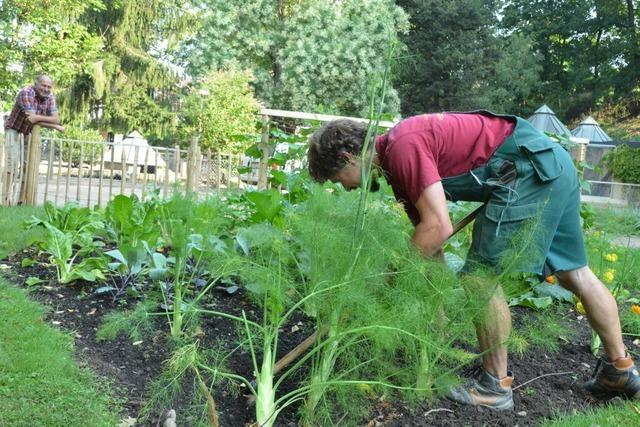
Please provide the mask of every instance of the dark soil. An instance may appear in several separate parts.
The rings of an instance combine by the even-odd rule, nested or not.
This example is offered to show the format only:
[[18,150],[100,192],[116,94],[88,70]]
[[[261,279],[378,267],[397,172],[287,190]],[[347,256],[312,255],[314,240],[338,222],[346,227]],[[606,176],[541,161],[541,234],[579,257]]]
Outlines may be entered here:
[[[389,403],[382,397],[373,399],[370,420],[363,420],[363,426],[531,426],[558,414],[580,411],[599,404],[590,400],[580,389],[579,384],[590,377],[597,360],[589,352],[590,331],[586,320],[567,307],[563,320],[566,331],[574,331],[572,338],[558,337],[560,351],[553,353],[532,348],[522,357],[511,356],[509,369],[515,373],[514,394],[515,408],[513,412],[500,413],[482,408],[464,407],[442,400],[420,405],[412,410],[398,402]],[[172,353],[165,321],[158,321],[156,332],[135,343],[124,334],[113,341],[96,341],[95,336],[104,315],[121,307],[108,295],[96,295],[87,284],[62,286],[55,283],[55,271],[39,263],[26,269],[21,266],[21,260],[26,256],[37,258],[35,253],[20,253],[0,262],[9,266],[8,276],[15,283],[23,286],[27,277],[34,276],[52,281],[31,288],[31,296],[49,309],[45,317],[48,322],[75,335],[76,355],[79,363],[111,381],[117,398],[123,401],[123,417],[137,418],[140,410],[149,397],[149,386],[164,369],[164,363]],[[222,387],[213,392],[222,426],[245,426],[252,424],[254,411],[242,393],[233,393],[231,389]],[[232,321],[218,318],[204,318],[198,330],[199,339],[206,345],[216,343],[230,349],[237,345],[238,328]],[[214,291],[211,302],[216,310],[239,315],[243,309],[254,319],[258,312],[241,291],[231,295],[223,291]],[[302,318],[295,318],[281,333],[278,357],[281,357],[312,333],[313,323]],[[171,406],[158,411],[145,425],[155,426],[162,411],[173,408],[177,411],[179,427],[191,425],[186,414],[193,409],[189,406],[193,389],[186,388],[184,393],[172,402]],[[249,378],[252,370],[249,353],[245,350],[236,352],[236,357],[226,363],[227,368]],[[297,426],[294,407],[278,417],[278,426]],[[533,315],[530,311],[520,308],[513,310],[514,321]],[[133,305],[137,302],[131,299],[128,304]]]

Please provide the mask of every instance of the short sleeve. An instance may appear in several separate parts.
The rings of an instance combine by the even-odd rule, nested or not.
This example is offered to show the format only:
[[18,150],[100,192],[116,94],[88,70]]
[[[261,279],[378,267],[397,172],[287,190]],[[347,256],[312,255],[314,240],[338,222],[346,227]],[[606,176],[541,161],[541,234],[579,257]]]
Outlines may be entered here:
[[419,139],[403,143],[396,142],[387,155],[387,171],[391,176],[392,186],[398,186],[393,190],[398,190],[406,196],[412,204],[415,204],[425,189],[431,185],[441,180],[434,156],[428,145]]

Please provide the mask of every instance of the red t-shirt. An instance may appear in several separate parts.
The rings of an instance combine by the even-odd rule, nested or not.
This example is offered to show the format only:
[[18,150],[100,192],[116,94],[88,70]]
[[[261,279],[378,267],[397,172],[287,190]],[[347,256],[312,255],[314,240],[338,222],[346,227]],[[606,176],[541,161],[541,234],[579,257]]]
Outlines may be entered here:
[[443,178],[464,174],[477,167],[485,164],[501,144],[513,131],[516,123],[506,118],[473,113],[437,113],[411,117],[403,120],[387,133],[377,138],[376,148],[380,163],[386,174],[397,200],[403,203],[410,218],[416,225],[420,219],[415,204],[422,193],[427,187]]

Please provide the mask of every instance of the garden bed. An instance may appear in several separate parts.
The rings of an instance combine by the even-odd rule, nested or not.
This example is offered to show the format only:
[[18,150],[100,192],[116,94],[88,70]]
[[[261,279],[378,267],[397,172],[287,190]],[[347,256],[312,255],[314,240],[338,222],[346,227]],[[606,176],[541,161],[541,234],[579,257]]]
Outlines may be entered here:
[[[542,348],[531,348],[520,357],[512,355],[509,368],[515,373],[514,398],[516,407],[514,412],[498,413],[482,408],[461,407],[443,400],[422,404],[413,409],[396,401],[391,403],[373,393],[369,396],[373,409],[364,425],[422,426],[439,425],[447,426],[472,425],[532,425],[558,414],[582,411],[595,404],[580,391],[579,384],[591,375],[597,360],[588,352],[591,332],[585,319],[565,304],[561,321],[566,334],[558,337],[559,351],[555,352]],[[54,270],[37,263],[30,267],[22,267],[22,259],[26,257],[36,258],[36,253],[21,253],[2,261],[11,281],[23,286],[28,277],[37,276],[46,281],[31,288],[33,298],[49,308],[45,321],[74,335],[78,362],[114,382],[116,398],[123,400],[124,411],[122,418],[137,418],[140,410],[149,397],[149,387],[165,368],[164,362],[172,356],[166,322],[156,322],[157,330],[136,342],[122,334],[112,341],[96,341],[96,333],[105,314],[122,307],[122,302],[114,303],[110,296],[92,293],[91,288],[80,283],[64,286],[56,284]],[[250,425],[254,420],[254,413],[240,387],[239,393],[230,388],[214,389],[214,396],[222,427]],[[234,346],[238,336],[238,327],[231,321],[218,318],[203,318],[198,332],[198,339],[207,345],[220,344]],[[220,311],[237,315],[244,309],[251,317],[258,317],[260,312],[240,291],[232,295],[220,290],[212,293],[210,302]],[[307,337],[313,330],[313,323],[297,315],[281,330],[278,357],[282,356]],[[166,409],[176,409],[179,426],[193,425],[193,420],[202,414],[203,409],[189,406],[192,390],[186,387],[183,395]],[[249,353],[245,352],[229,361],[228,368],[249,378],[252,370]],[[515,327],[535,315],[543,322],[546,316],[559,316],[553,312],[537,313],[518,307],[513,310]],[[295,408],[290,408],[278,417],[277,425],[297,425]],[[161,414],[156,412],[146,425],[155,425]],[[637,347],[631,342],[626,342],[629,348]]]

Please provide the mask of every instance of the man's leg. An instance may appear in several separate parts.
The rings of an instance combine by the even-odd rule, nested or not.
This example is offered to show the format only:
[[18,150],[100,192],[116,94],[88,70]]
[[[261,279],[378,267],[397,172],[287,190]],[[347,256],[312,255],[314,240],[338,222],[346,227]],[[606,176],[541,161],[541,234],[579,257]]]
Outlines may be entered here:
[[476,277],[469,276],[466,290],[470,297],[478,303],[478,314],[475,321],[476,331],[480,349],[483,353],[482,358],[482,366],[477,375],[466,383],[450,390],[447,395],[448,399],[459,403],[477,406],[483,406],[498,410],[512,410],[513,402],[511,385],[514,378],[507,372],[507,351],[506,342],[509,336],[511,328],[511,316],[501,288],[495,283]]
[[587,266],[574,270],[555,273],[561,285],[575,294],[582,302],[587,314],[587,318],[591,326],[601,338],[608,359],[612,361],[626,356],[625,348],[622,339],[621,329],[616,301],[609,290],[595,275],[589,267]]
[[555,273],[562,285],[570,290],[581,299],[587,313],[587,317],[591,325],[601,338],[606,354],[598,363],[593,377],[584,384],[584,389],[596,397],[607,398],[619,396],[635,399],[640,399],[640,376],[632,358],[627,356],[622,337],[616,301],[610,292],[588,267],[582,267],[575,270]]
[[507,350],[506,341],[508,340],[511,330],[511,317],[509,308],[505,300],[502,289],[498,286],[489,300],[485,311],[475,323],[477,336],[480,350],[483,353],[482,360],[483,367],[490,373],[500,379],[507,377]]

